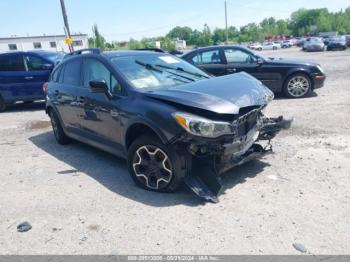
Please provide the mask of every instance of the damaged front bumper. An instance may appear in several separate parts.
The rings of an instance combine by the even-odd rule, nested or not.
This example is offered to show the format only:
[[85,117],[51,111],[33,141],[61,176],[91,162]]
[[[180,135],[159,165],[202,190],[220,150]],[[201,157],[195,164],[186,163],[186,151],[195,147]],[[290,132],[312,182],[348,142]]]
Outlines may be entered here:
[[[272,152],[272,147],[269,141],[276,136],[281,130],[290,128],[293,119],[285,119],[281,116],[276,118],[267,118],[262,116],[254,127],[250,129],[248,133],[235,139],[229,143],[227,141],[219,143],[211,142],[206,142],[206,151],[210,152],[205,155],[196,155],[192,161],[192,172],[185,177],[185,183],[194,193],[208,201],[217,202],[220,194],[223,188],[221,181],[220,175],[224,173],[232,168],[243,164],[254,159],[258,159]],[[263,140],[267,141],[265,146],[263,146],[258,142]],[[194,156],[194,151],[190,153]]]

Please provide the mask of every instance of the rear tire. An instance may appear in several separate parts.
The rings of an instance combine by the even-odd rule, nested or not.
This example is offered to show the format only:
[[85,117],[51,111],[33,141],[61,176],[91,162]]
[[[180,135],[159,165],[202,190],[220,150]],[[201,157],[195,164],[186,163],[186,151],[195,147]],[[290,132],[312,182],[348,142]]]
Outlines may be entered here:
[[6,106],[7,106],[5,102],[0,95],[0,112],[2,112],[6,110]]
[[71,140],[66,134],[65,134],[60,121],[56,113],[52,108],[49,112],[49,115],[50,117],[53,130],[57,143],[62,144],[60,145],[65,145],[72,141]]
[[129,172],[136,185],[144,189],[157,192],[173,192],[180,186],[183,181],[183,179],[187,172],[187,165],[184,165],[181,159],[181,154],[178,153],[172,145],[165,146],[160,140],[159,138],[154,135],[148,134],[150,135],[143,135],[136,139],[131,145],[128,150],[127,159],[127,163]]
[[286,80],[284,84],[283,91],[284,95],[289,98],[302,98],[308,96],[311,92],[313,88],[312,87],[312,82],[310,78],[310,77],[305,74],[301,73],[296,73],[296,74],[289,76]]

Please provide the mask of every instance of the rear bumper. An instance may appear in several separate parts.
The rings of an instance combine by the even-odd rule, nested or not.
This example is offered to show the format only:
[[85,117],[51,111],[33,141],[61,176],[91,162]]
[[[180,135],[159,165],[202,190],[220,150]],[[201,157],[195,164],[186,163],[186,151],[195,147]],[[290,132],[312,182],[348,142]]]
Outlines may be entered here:
[[233,143],[223,145],[223,152],[214,154],[205,157],[193,159],[192,168],[192,172],[185,178],[185,182],[190,189],[200,197],[208,201],[217,202],[220,194],[223,188],[221,181],[220,175],[235,167],[243,164],[252,160],[261,158],[268,154],[272,153],[272,148],[269,142],[264,148],[258,141],[265,140],[269,141],[276,136],[281,130],[290,128],[293,119],[284,119],[282,116],[277,118],[264,118],[258,131],[258,136],[251,136],[247,134],[240,145]]

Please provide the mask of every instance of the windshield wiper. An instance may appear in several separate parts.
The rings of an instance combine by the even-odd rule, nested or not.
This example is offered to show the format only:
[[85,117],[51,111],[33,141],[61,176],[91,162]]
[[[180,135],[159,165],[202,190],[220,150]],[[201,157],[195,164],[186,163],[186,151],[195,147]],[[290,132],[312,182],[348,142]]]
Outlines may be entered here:
[[193,82],[194,81],[195,81],[194,79],[172,72],[165,70],[161,70],[155,67],[156,66],[158,65],[154,65],[137,60],[135,60],[135,64],[136,63],[140,65],[145,67],[146,69],[156,71],[160,73],[165,72],[170,74],[173,75],[186,79]]
[[160,67],[166,69],[174,70],[186,73],[191,75],[200,77],[205,78],[207,78],[208,80],[209,77],[202,74],[186,70],[181,67],[174,67],[158,64],[157,64],[154,66]]
[[159,72],[160,73],[164,72],[163,71],[159,69],[158,69],[151,64],[145,63],[141,61],[137,60],[135,60],[135,64],[136,63],[142,66],[143,66],[147,69]]

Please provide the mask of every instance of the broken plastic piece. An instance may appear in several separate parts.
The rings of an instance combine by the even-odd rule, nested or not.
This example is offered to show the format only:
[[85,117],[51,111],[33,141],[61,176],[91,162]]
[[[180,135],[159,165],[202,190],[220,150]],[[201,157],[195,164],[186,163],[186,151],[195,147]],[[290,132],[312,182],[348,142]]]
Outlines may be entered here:
[[17,231],[20,232],[26,232],[32,229],[32,227],[28,222],[24,222],[20,224],[17,226]]

